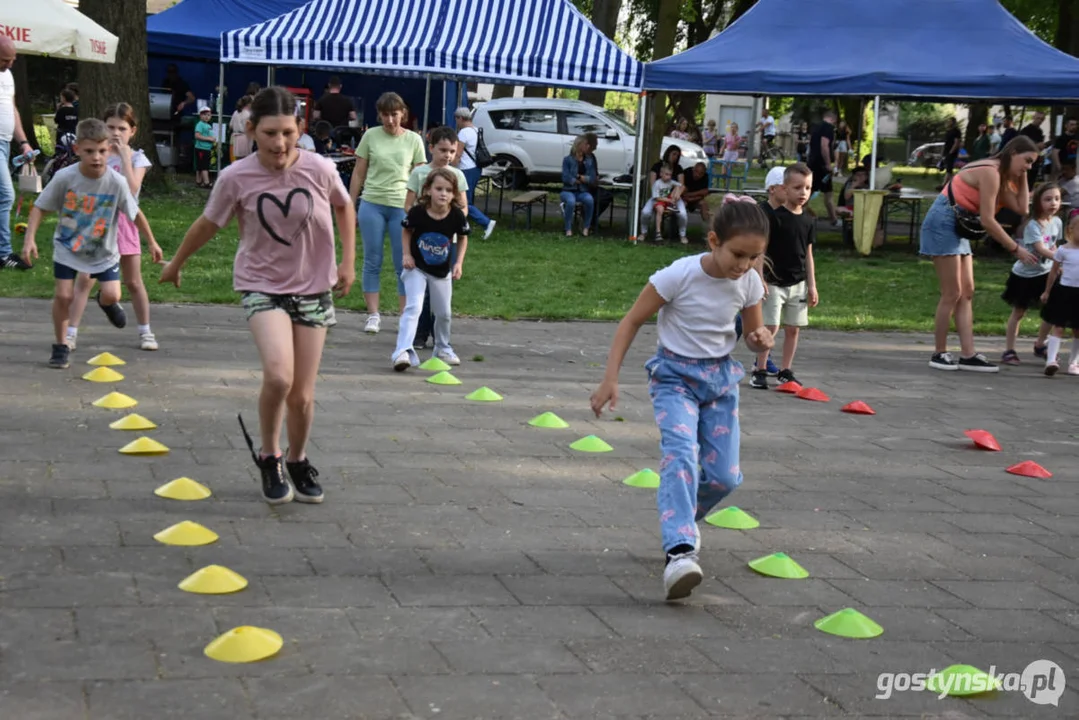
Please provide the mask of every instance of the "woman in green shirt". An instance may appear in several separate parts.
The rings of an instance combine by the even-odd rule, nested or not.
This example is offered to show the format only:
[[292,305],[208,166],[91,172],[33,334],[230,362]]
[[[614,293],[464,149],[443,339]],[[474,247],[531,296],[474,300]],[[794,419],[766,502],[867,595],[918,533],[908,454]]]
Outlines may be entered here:
[[398,281],[399,311],[405,306],[405,291],[400,279],[402,271],[402,223],[405,217],[404,203],[407,191],[407,182],[413,168],[426,163],[426,155],[421,136],[404,128],[402,123],[406,107],[401,97],[389,91],[381,96],[375,105],[382,126],[369,129],[363,136],[356,151],[356,163],[350,186],[350,196],[353,202],[360,198],[357,214],[364,252],[362,282],[368,317],[364,330],[371,335],[380,331],[379,297],[385,235],[389,233],[392,259]]

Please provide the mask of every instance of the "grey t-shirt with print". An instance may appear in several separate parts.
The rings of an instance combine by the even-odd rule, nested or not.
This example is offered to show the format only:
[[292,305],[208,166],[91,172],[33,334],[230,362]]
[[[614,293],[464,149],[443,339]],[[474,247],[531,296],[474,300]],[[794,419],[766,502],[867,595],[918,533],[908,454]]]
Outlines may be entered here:
[[1040,245],[1047,252],[1054,253],[1062,235],[1062,222],[1060,218],[1053,216],[1044,225],[1033,217],[1025,226],[1022,242],[1025,249],[1036,256],[1039,262],[1033,265],[1027,265],[1020,261],[1015,262],[1012,269],[1012,273],[1020,277],[1029,278],[1044,276],[1050,272],[1053,262],[1052,258],[1046,258],[1036,253],[1036,247]]
[[120,255],[117,243],[117,216],[122,212],[133,222],[138,212],[138,205],[131,193],[126,178],[108,167],[100,179],[83,176],[79,163],[56,172],[34,204],[41,210],[59,213],[55,235],[53,261],[79,272],[94,274],[104,272],[119,263]]

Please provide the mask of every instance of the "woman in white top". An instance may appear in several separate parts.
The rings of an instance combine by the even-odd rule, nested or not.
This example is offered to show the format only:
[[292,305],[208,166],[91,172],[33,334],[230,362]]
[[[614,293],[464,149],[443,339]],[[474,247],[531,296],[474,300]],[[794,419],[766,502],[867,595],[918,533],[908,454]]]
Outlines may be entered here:
[[455,112],[455,118],[457,126],[458,148],[455,163],[464,175],[467,181],[468,218],[476,224],[485,228],[484,238],[489,237],[494,229],[496,223],[475,207],[475,189],[482,175],[482,169],[475,163],[475,156],[478,143],[479,134],[472,121],[472,112],[466,107],[460,107]]
[[250,95],[245,95],[237,102],[236,109],[230,120],[230,139],[233,161],[238,160],[251,154],[252,150],[252,143],[246,132],[247,123],[250,118],[250,106],[253,99]]

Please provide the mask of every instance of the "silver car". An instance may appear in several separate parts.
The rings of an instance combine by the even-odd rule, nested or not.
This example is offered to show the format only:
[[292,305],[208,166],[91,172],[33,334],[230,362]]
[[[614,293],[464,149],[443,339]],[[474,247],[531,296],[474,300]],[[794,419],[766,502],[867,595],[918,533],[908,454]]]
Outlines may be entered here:
[[[596,157],[601,178],[611,178],[633,172],[636,146],[636,128],[614,113],[586,102],[573,100],[534,98],[506,98],[485,102],[477,106],[473,118],[475,126],[483,130],[483,137],[496,165],[518,169],[503,176],[508,187],[523,187],[530,181],[555,181],[560,178],[563,158],[569,153],[574,137],[587,132],[595,133],[598,138]],[[691,142],[665,137],[662,150],[674,144],[681,150],[683,168],[698,161],[708,161],[702,147]],[[653,165],[655,158],[645,158],[645,169]]]

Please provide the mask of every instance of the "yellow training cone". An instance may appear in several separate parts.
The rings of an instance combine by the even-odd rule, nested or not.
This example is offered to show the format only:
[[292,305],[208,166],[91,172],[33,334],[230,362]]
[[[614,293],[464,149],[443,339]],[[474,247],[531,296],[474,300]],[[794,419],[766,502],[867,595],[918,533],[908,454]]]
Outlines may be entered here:
[[95,407],[110,409],[125,409],[133,407],[138,404],[136,400],[128,396],[118,392],[112,392],[102,397],[92,403]]
[[123,360],[109,352],[104,352],[93,357],[87,361],[87,364],[93,366],[119,366],[127,364]]
[[219,536],[207,528],[191,521],[183,521],[161,531],[154,535],[154,539],[166,545],[187,546],[197,546],[210,544],[216,541]]
[[211,491],[205,486],[187,477],[181,477],[157,488],[154,492],[157,496],[168,499],[187,501],[195,501],[205,499],[212,495]]
[[93,370],[88,372],[81,377],[85,380],[100,383],[113,382],[117,382],[123,380],[124,376],[108,367],[98,367]]
[[269,657],[277,653],[284,643],[280,635],[272,630],[251,626],[242,626],[233,629],[220,636],[207,645],[204,651],[206,656],[222,662],[235,663],[255,662]]
[[168,447],[148,437],[141,437],[136,440],[129,443],[119,450],[120,453],[132,455],[163,455],[169,452]]
[[179,588],[187,592],[199,594],[225,594],[240,591],[248,585],[248,581],[244,577],[225,567],[217,565],[210,565],[197,571],[186,578],[178,584]]
[[133,431],[155,429],[157,425],[143,416],[134,413],[128,415],[121,419],[110,423],[109,428],[116,430],[124,430]]

